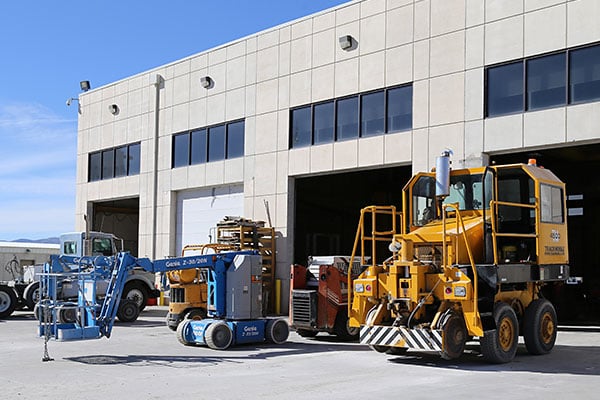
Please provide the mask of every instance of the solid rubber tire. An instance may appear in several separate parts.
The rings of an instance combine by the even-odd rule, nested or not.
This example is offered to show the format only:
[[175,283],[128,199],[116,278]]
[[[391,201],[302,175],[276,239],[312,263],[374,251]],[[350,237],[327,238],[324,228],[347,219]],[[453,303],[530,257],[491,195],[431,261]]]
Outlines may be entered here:
[[277,344],[281,344],[287,341],[289,334],[289,327],[287,323],[284,319],[272,319],[267,322],[265,336],[267,341],[273,343]]
[[305,329],[296,329],[296,332],[302,337],[309,338],[316,337],[318,333],[318,331],[316,331]]
[[185,337],[186,336],[186,332],[189,328],[191,321],[189,320],[182,320],[175,329],[177,338],[180,343],[187,346],[193,345],[195,343],[187,341]]
[[523,323],[523,334],[526,347],[529,353],[533,355],[540,355],[549,353],[554,346],[557,334],[557,316],[553,305],[548,300],[539,298],[535,300],[526,308]]
[[218,350],[225,350],[230,347],[233,341],[233,332],[225,322],[216,322],[211,324],[206,328],[204,336],[207,346],[213,349]]
[[496,323],[496,329],[491,331],[485,332],[484,336],[480,339],[481,352],[485,360],[491,363],[507,363],[513,360],[516,354],[518,344],[519,326],[515,311],[507,304],[499,301],[494,307],[494,319]]

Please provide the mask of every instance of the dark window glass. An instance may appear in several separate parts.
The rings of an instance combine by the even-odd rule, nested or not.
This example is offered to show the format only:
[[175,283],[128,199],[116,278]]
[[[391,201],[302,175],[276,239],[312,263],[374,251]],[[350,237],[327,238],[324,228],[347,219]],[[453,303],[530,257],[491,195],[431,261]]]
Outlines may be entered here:
[[209,162],[221,160],[225,159],[225,125],[216,126],[209,129],[208,139],[208,160]]
[[311,145],[311,109],[310,106],[292,110],[291,115],[291,139],[290,147],[293,148],[302,147]]
[[524,111],[523,96],[524,85],[523,68],[523,61],[518,62],[487,69],[487,96],[486,100],[487,108],[487,116],[494,116]]
[[385,116],[384,95],[384,91],[377,92],[363,95],[361,99],[361,136],[364,137],[383,134],[385,127]]
[[244,156],[244,121],[233,123],[227,124],[227,159],[233,158],[242,157]]
[[189,165],[189,133],[179,134],[173,137],[173,168],[178,167],[185,166]]
[[114,149],[109,149],[111,150],[106,150],[102,152],[102,179],[109,179],[114,177]]
[[115,149],[115,171],[114,176],[116,177],[127,176],[127,155],[128,149],[127,151],[127,146],[123,146]]
[[128,158],[128,175],[136,175],[140,173],[140,145],[141,144],[138,143],[129,145]]
[[600,99],[600,46],[594,46],[592,47],[575,50],[570,52],[570,101],[573,103],[588,101],[595,101]]
[[191,164],[195,164],[204,163],[207,161],[207,133],[206,129],[200,129],[202,130],[195,131],[191,133]]
[[101,152],[97,152],[89,154],[89,181],[97,181],[101,179],[102,165],[102,156]]
[[337,101],[337,122],[336,131],[337,135],[336,140],[342,140],[353,139],[358,137],[359,126],[358,97],[353,97]]
[[388,90],[387,95],[387,132],[392,132],[408,130],[412,129],[412,85]]
[[328,102],[320,104],[314,106],[314,144],[330,143],[334,141],[334,102]]
[[566,105],[566,57],[564,53],[533,59],[527,61],[527,98],[528,102],[527,106],[528,110],[533,110],[562,105]]

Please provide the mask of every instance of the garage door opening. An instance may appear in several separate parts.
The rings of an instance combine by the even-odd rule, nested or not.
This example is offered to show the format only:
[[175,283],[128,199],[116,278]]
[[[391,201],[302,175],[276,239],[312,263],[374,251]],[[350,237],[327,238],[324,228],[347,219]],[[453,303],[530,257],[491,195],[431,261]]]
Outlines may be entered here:
[[351,255],[361,209],[370,205],[395,205],[400,212],[402,205],[402,188],[411,176],[412,170],[411,166],[389,168],[325,175],[295,179],[294,250],[293,259],[295,263],[306,265],[309,256],[340,255]]
[[92,219],[91,230],[111,233],[122,239],[125,251],[130,251],[133,256],[138,256],[139,218],[139,197],[134,198],[92,203]]
[[600,232],[598,228],[600,221],[600,144],[577,146],[491,156],[490,160],[496,164],[523,163],[532,158],[537,159],[537,164],[551,170],[566,184],[568,215],[569,262],[572,276],[583,277],[583,283],[562,286],[559,293],[548,294],[556,304],[561,322],[600,322]]

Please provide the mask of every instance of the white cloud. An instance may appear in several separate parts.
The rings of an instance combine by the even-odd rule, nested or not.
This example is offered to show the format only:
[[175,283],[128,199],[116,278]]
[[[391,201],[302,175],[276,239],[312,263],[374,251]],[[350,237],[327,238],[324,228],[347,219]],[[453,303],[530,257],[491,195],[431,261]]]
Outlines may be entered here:
[[35,104],[13,104],[0,105],[0,239],[10,240],[20,238],[38,239],[48,236],[56,236],[62,232],[73,229],[74,223],[76,153],[77,147],[76,120],[64,119],[45,107]]

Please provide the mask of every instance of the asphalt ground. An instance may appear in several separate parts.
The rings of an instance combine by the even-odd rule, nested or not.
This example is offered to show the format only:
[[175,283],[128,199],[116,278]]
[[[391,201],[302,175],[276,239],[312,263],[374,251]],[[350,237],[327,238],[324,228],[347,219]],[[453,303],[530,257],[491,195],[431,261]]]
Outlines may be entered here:
[[305,339],[291,331],[288,342],[281,345],[248,345],[217,351],[204,347],[182,346],[164,323],[167,307],[147,307],[134,324],[115,323],[111,338],[73,342],[48,342],[48,352],[54,361],[42,362],[44,340],[36,336],[37,322],[30,312],[16,312],[10,319],[0,320],[0,399],[294,399],[442,399],[600,399],[600,328],[561,327],[555,348],[549,355],[530,356],[521,342],[516,359],[510,364],[490,365],[482,360],[476,342],[469,343],[466,353],[459,360],[445,361],[436,354],[409,352],[405,357],[379,354],[359,344],[338,342],[335,337],[322,334],[313,339]]

